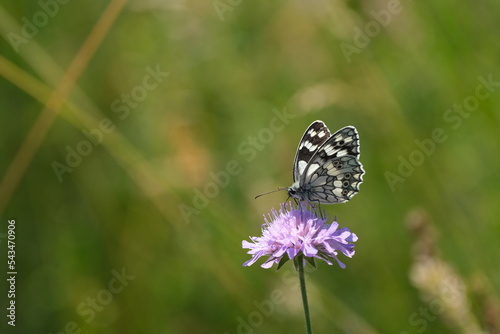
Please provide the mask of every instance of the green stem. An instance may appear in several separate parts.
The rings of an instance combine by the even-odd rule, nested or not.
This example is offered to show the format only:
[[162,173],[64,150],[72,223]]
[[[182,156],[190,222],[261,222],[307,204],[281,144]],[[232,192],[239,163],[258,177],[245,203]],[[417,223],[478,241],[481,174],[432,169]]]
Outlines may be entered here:
[[305,280],[304,273],[304,260],[302,256],[301,256],[297,259],[296,264],[297,268],[298,268],[300,284],[304,310],[307,334],[312,334],[312,330],[310,318],[309,308],[307,296]]

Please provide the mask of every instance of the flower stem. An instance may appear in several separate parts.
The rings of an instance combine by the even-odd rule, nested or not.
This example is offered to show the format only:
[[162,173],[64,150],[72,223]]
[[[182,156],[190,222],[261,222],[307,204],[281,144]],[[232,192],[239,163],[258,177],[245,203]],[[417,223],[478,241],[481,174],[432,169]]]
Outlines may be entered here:
[[304,260],[302,256],[301,256],[297,259],[296,264],[296,266],[298,270],[299,274],[300,285],[303,303],[305,316],[306,328],[307,334],[312,334],[312,330],[310,318],[309,308],[306,289],[304,273]]

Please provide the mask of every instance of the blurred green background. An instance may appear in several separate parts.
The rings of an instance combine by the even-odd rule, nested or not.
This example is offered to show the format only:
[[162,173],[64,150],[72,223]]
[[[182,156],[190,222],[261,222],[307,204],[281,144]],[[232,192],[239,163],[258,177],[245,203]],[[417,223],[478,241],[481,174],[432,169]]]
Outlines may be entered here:
[[[240,241],[259,235],[263,215],[286,199],[285,191],[254,200],[254,195],[291,184],[293,156],[302,133],[313,120],[321,119],[334,131],[349,124],[357,127],[361,142],[361,159],[366,172],[360,191],[349,203],[324,207],[329,215],[360,236],[353,259],[341,258],[347,269],[321,264],[307,276],[313,326],[317,333],[499,333],[500,253],[499,197],[500,9],[499,1],[259,1],[68,1],[47,0],[26,2],[7,0],[0,7],[0,90],[1,126],[0,193],[1,333],[305,333],[298,279],[289,262],[281,271],[260,269],[260,262],[246,269],[241,264],[249,258]],[[16,327],[7,325],[7,220],[16,220]]]

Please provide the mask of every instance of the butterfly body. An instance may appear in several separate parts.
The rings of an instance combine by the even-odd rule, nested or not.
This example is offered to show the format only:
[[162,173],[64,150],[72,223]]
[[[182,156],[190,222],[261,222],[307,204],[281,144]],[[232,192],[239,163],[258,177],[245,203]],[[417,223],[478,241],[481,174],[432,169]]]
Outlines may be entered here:
[[332,134],[324,123],[318,120],[314,122],[308,127],[299,143],[298,149],[295,157],[293,171],[294,183],[287,190],[288,194],[300,202],[328,204],[342,203],[349,200],[358,193],[364,171],[359,158],[359,136],[354,126],[347,126]]

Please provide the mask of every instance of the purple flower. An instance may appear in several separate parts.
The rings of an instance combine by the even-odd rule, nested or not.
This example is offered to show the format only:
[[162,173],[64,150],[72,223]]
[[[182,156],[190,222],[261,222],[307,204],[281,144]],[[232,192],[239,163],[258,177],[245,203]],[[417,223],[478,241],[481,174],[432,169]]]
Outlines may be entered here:
[[[279,264],[278,268],[286,261],[302,255],[312,263],[314,258],[320,259],[332,265],[330,258],[335,259],[341,268],[347,267],[337,258],[338,250],[348,257],[352,257],[355,252],[353,242],[357,241],[358,237],[347,228],[338,228],[339,224],[335,221],[330,224],[326,224],[327,220],[319,217],[308,207],[294,208],[290,202],[281,204],[279,212],[273,209],[269,217],[264,216],[265,224],[262,225],[262,237],[250,237],[251,243],[243,239],[242,248],[250,249],[247,253],[252,254],[252,258],[244,263],[243,266],[250,266],[263,256],[270,256],[260,267],[269,268],[275,264]],[[284,258],[285,254],[289,258]]]

